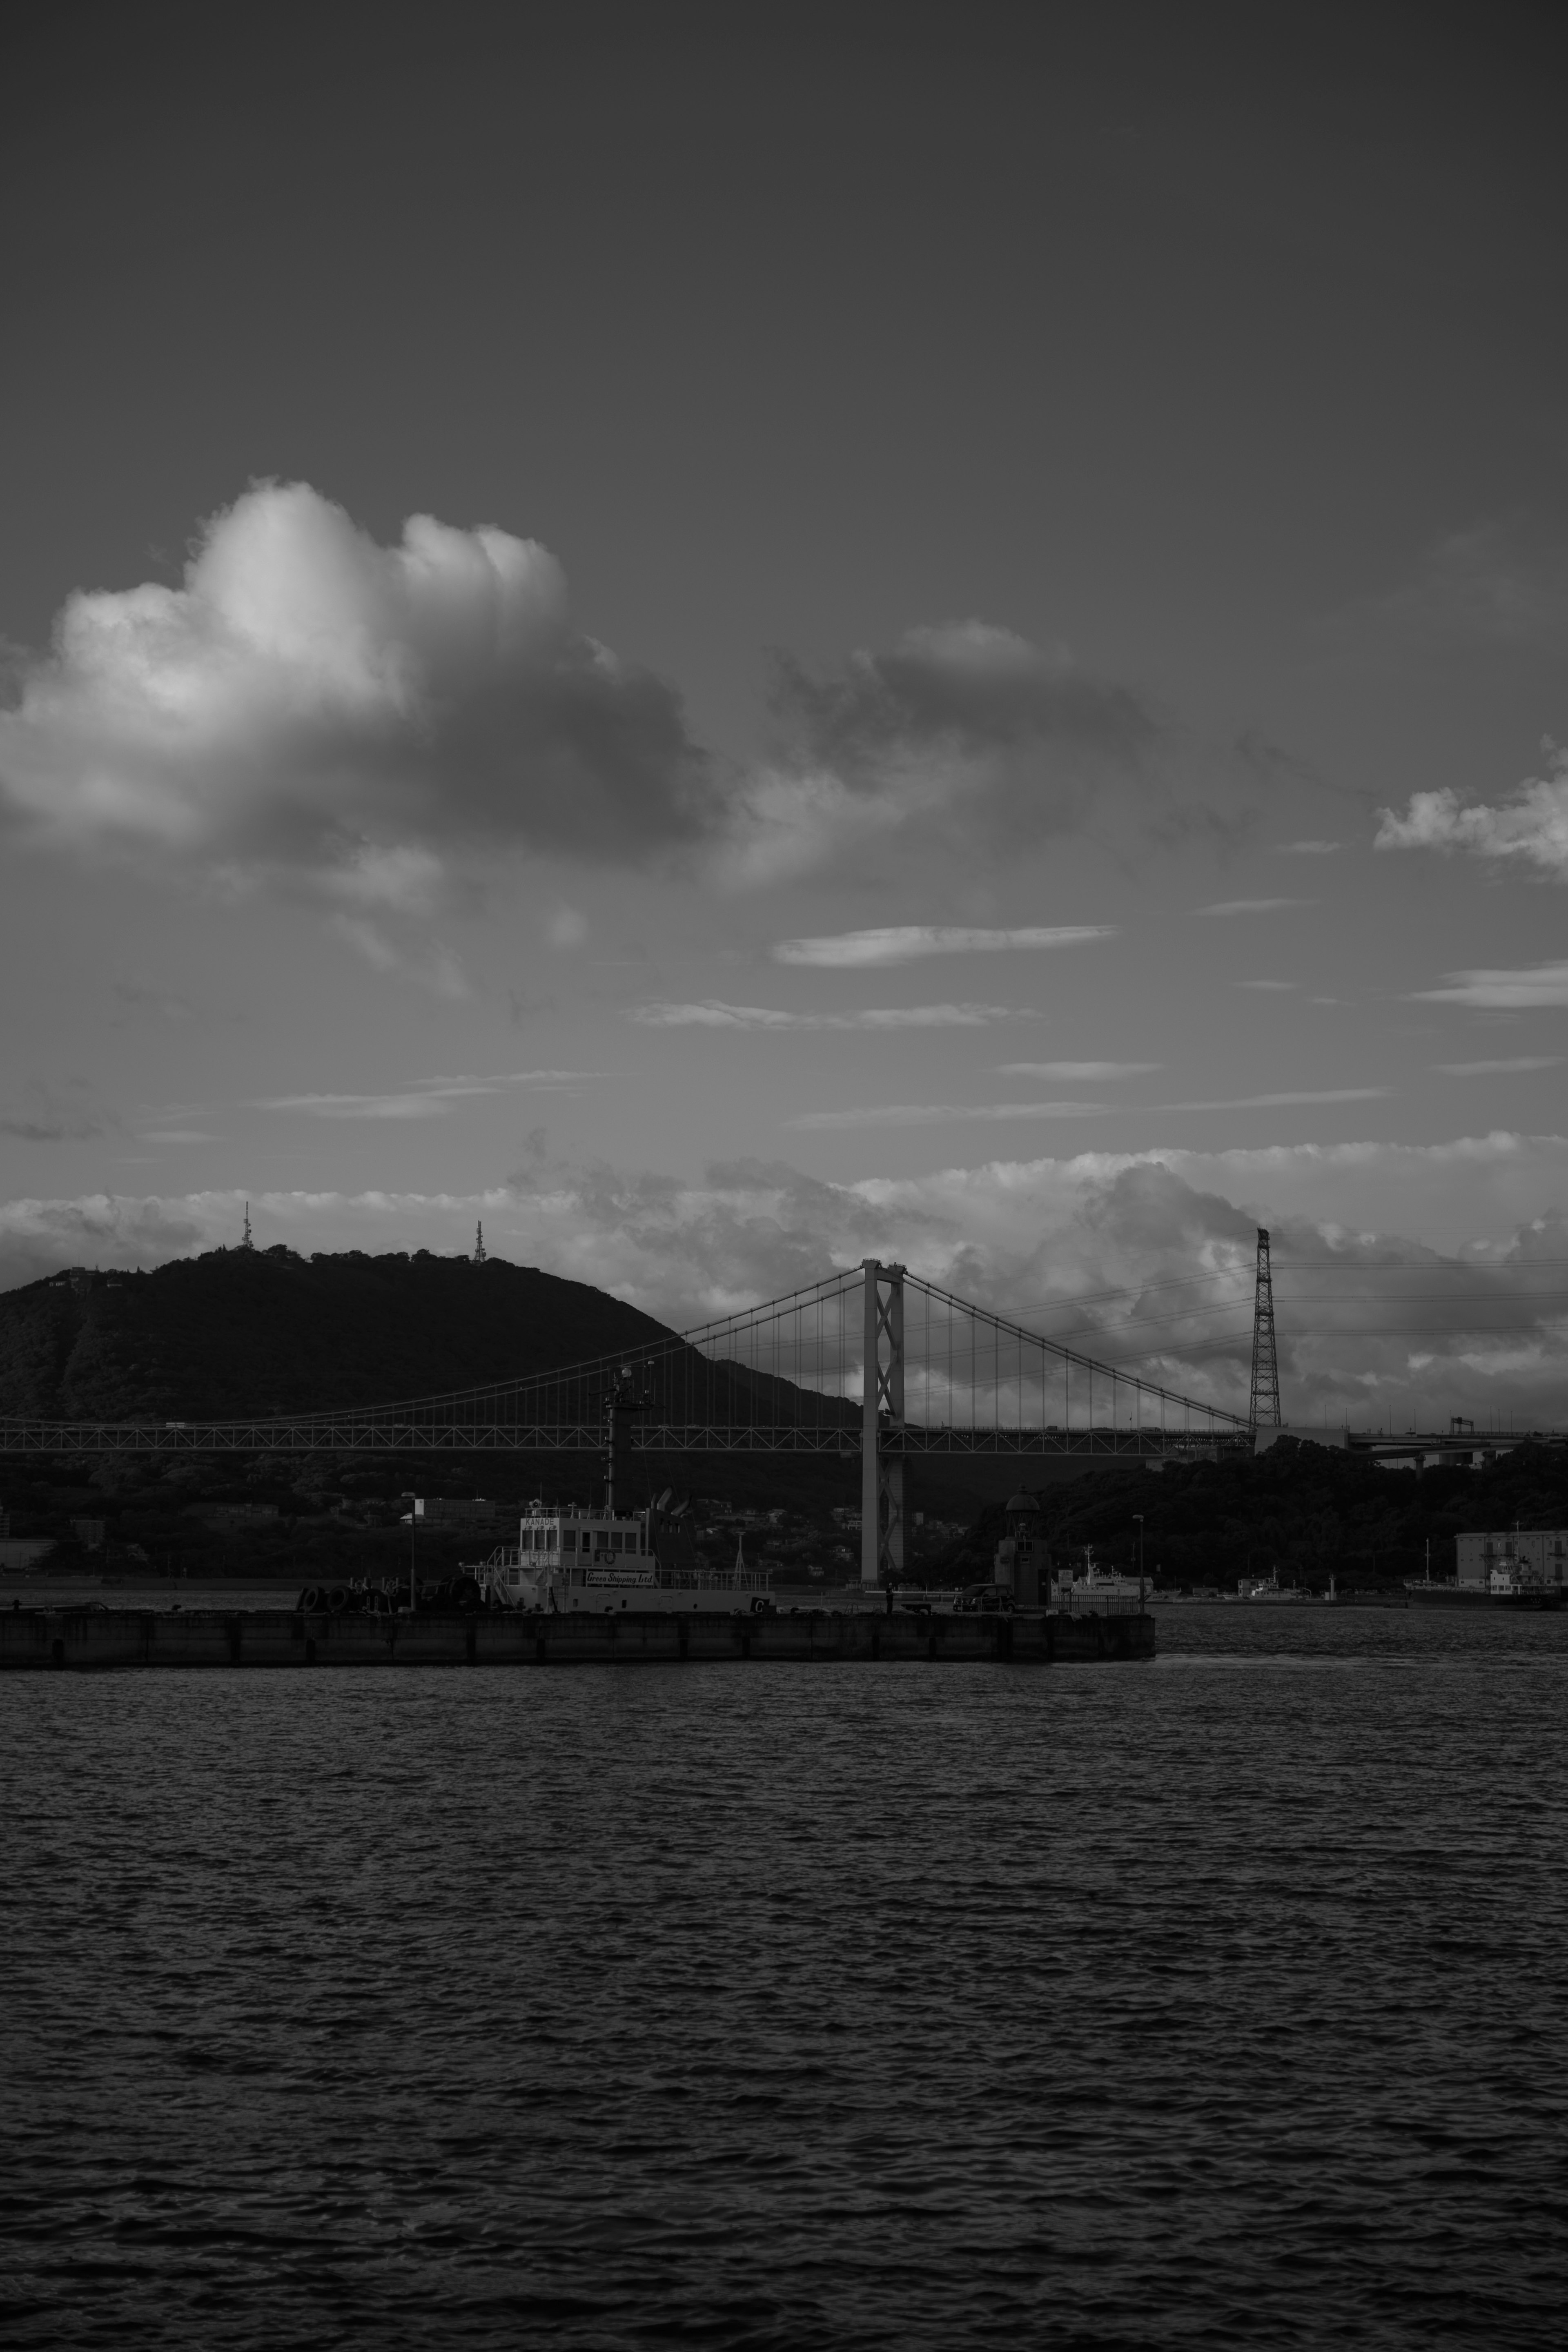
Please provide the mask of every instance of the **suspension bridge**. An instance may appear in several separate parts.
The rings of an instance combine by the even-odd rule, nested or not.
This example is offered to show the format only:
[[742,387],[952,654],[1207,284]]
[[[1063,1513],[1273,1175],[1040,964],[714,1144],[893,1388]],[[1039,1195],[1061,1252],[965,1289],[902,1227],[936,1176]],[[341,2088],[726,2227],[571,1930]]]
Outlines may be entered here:
[[[357,1408],[224,1420],[0,1420],[0,1456],[601,1454],[611,1487],[623,1496],[626,1454],[833,1456],[860,1462],[863,1580],[900,1576],[905,1565],[905,1465],[920,1457],[969,1456],[1166,1461],[1250,1453],[1282,1430],[1268,1233],[1259,1229],[1249,1411],[1244,1415],[1095,1359],[910,1274],[904,1266],[869,1258],[795,1292],[625,1351],[481,1387]],[[1393,1455],[1468,1454],[1477,1444],[1472,1424],[1456,1421],[1445,1433],[1321,1432],[1321,1441]],[[1529,1432],[1489,1432],[1486,1450],[1517,1444]]]
[[910,1275],[903,1266],[868,1259],[799,1291],[626,1351],[479,1388],[353,1409],[219,1421],[0,1421],[0,1454],[57,1456],[132,1454],[607,1454],[609,1469],[630,1450],[651,1454],[827,1455],[861,1462],[863,1575],[870,1581],[904,1569],[904,1465],[914,1456],[1190,1458],[1252,1448],[1248,1419],[1084,1354]]

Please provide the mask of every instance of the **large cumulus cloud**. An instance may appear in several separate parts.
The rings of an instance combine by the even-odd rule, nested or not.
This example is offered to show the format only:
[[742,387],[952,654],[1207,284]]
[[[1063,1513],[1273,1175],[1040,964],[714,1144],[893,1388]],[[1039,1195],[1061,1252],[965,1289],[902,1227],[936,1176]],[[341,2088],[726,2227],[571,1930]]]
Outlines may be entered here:
[[437,898],[450,857],[500,844],[629,863],[710,831],[717,811],[708,761],[688,735],[677,695],[659,678],[624,665],[573,624],[563,571],[547,549],[498,529],[455,530],[426,515],[408,520],[398,545],[384,548],[306,484],[257,486],[205,525],[180,584],[73,595],[60,615],[50,655],[23,667],[19,700],[0,718],[0,790],[12,816],[54,842],[123,851],[251,879],[280,878],[325,894],[349,910],[423,911]]
[[383,965],[396,961],[374,920],[432,912],[458,876],[487,871],[498,848],[636,866],[682,853],[722,884],[743,887],[786,880],[900,833],[968,853],[1116,818],[1130,782],[1142,789],[1137,823],[1158,833],[1187,820],[1145,790],[1171,734],[1132,690],[975,618],[911,629],[889,650],[860,652],[820,676],[780,660],[772,755],[739,765],[719,761],[691,737],[676,688],[597,644],[574,622],[562,566],[542,545],[494,527],[462,529],[416,515],[384,546],[308,484],[261,483],[205,523],[179,583],[73,593],[45,656],[22,659],[0,722],[0,812],[54,844],[325,898],[345,935]]

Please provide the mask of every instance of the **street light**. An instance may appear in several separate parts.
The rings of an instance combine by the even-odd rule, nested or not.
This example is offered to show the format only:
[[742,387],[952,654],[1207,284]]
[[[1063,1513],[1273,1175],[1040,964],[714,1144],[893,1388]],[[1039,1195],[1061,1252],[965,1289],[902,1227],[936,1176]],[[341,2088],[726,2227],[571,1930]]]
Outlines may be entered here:
[[416,1521],[422,1508],[421,1499],[409,1490],[404,1490],[400,1498],[410,1501],[410,1511],[408,1517],[410,1528],[410,1570],[409,1606],[411,1612],[416,1609]]
[[1143,1612],[1145,1600],[1144,1559],[1144,1514],[1137,1513],[1132,1515],[1139,1530],[1137,1544],[1140,1586],[1140,1614]]

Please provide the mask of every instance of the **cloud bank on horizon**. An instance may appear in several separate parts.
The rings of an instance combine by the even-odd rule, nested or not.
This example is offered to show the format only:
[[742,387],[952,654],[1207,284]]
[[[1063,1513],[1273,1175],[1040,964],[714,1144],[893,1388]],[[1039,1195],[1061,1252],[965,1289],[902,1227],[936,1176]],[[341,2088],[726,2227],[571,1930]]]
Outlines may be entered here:
[[[1568,1170],[1568,1139],[1498,1134],[1439,1146],[1351,1145],[1207,1153],[1089,1154],[838,1184],[758,1160],[715,1166],[696,1181],[553,1162],[542,1150],[503,1184],[462,1194],[265,1192],[250,1198],[258,1237],[300,1248],[469,1250],[476,1217],[498,1254],[603,1287],[679,1328],[784,1294],[873,1254],[1098,1358],[1236,1411],[1246,1409],[1257,1223],[1271,1226],[1287,1413],[1298,1421],[1442,1420],[1457,1410],[1546,1427],[1559,1422],[1568,1357],[1568,1226],[1558,1205]],[[228,1193],[16,1201],[0,1207],[0,1287],[80,1264],[151,1266],[237,1238],[241,1196]],[[1410,1235],[1411,1210],[1447,1234],[1436,1244]]]

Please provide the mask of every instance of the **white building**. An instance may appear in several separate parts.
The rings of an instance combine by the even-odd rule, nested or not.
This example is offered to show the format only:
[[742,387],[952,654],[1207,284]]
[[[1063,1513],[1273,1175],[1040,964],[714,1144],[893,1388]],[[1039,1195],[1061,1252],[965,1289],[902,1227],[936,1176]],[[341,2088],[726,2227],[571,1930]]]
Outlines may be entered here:
[[1495,1574],[1506,1575],[1511,1584],[1546,1584],[1560,1587],[1568,1582],[1568,1529],[1544,1531],[1510,1531],[1463,1534],[1457,1537],[1458,1585],[1489,1588]]

